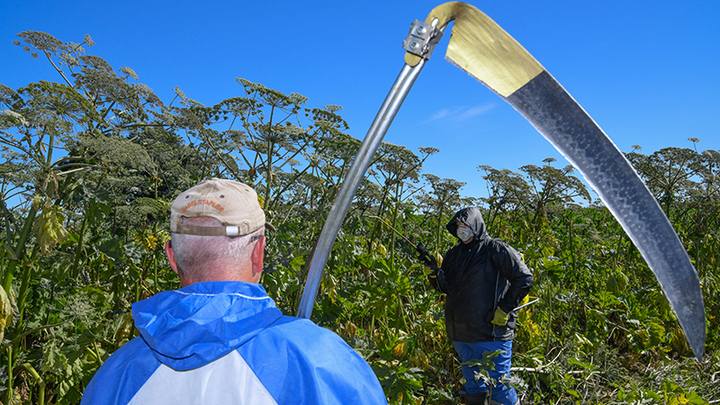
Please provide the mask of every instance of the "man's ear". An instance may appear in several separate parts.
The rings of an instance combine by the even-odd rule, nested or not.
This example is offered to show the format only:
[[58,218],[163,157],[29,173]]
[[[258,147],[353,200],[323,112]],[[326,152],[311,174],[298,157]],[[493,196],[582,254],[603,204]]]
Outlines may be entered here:
[[165,252],[172,270],[177,274],[179,274],[177,264],[175,260],[174,252],[170,241],[167,241],[165,245]]
[[259,280],[260,273],[262,272],[264,263],[264,251],[266,238],[263,235],[256,243],[252,253],[252,276],[257,280]]

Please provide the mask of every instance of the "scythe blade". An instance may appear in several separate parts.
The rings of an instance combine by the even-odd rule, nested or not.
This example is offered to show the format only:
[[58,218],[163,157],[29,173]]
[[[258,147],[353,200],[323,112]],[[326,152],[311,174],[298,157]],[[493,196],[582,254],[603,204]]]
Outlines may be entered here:
[[[426,20],[427,26],[410,33],[412,37],[431,26],[443,30],[449,22],[455,21],[446,57],[451,62],[487,86],[515,108],[578,169],[617,219],[636,246],[657,278],[677,316],[695,356],[701,361],[704,352],[705,332],[705,311],[698,275],[677,235],[655,199],[624,156],[593,120],[554,78],[523,47],[486,15],[474,7],[461,2],[448,2],[433,9]],[[382,139],[429,54],[412,52],[414,39],[407,42],[406,63],[368,133],[325,223],[314,252],[298,316],[309,318],[328,256],[357,187]]]
[[[705,339],[705,310],[698,275],[676,233],[659,205],[626,158],[595,122],[556,80],[518,43],[492,20],[473,6],[460,2],[449,2],[436,7],[429,15],[425,22],[439,19],[438,27],[445,27],[450,21],[455,20],[446,56],[448,60],[490,88],[518,111],[573,164],[595,190],[631,239],[657,278],[678,318],[693,352],[699,361],[703,358]],[[405,62],[412,65],[418,58],[408,53]]]

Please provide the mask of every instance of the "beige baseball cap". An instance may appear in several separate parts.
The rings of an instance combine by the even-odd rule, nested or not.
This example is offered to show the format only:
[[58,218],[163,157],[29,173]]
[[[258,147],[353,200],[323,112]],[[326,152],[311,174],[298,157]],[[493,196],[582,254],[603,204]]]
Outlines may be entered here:
[[[258,196],[254,189],[245,184],[231,180],[213,178],[201,182],[179,195],[174,201],[171,207],[171,218],[170,223],[171,231],[175,233],[208,236],[227,236],[234,237],[246,235],[256,231],[264,226],[274,231],[273,226],[266,222],[265,214],[259,203]],[[211,217],[221,222],[223,226],[219,227],[205,227],[183,224],[183,217]]]

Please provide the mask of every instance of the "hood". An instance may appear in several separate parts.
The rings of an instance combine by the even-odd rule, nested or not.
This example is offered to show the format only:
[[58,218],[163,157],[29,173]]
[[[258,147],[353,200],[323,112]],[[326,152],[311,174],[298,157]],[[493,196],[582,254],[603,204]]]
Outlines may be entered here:
[[459,210],[452,219],[446,226],[449,233],[455,237],[457,237],[456,231],[458,221],[465,223],[470,228],[474,235],[474,240],[489,238],[480,210],[475,207],[469,207]]
[[259,284],[232,281],[196,283],[178,290],[162,292],[152,297],[133,304],[132,309],[134,321],[143,339],[152,350],[156,358],[161,362],[176,370],[187,370],[205,365],[231,352],[255,336],[261,331],[282,317],[281,311],[277,309],[273,301]]

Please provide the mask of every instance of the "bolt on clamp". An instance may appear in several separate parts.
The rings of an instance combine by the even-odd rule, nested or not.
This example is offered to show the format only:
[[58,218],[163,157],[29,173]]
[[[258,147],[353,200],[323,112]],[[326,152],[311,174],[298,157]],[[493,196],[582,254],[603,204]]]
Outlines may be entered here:
[[443,31],[430,24],[416,20],[411,25],[410,32],[403,42],[403,49],[426,60],[430,58],[435,47],[442,37]]

